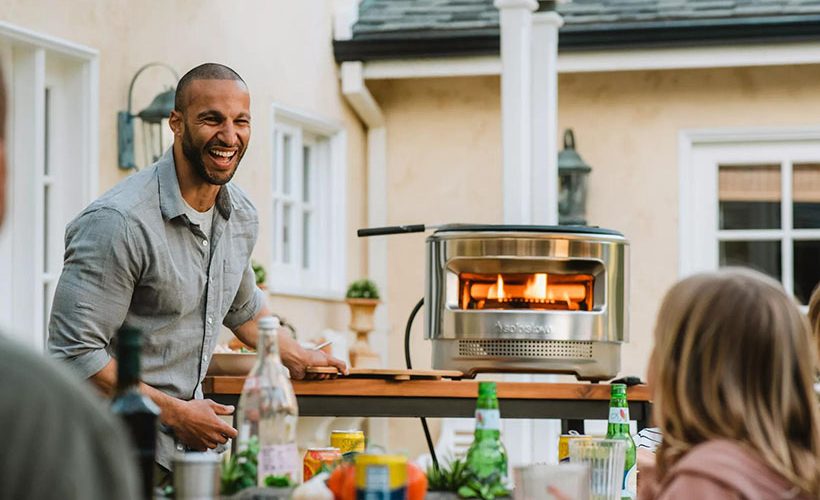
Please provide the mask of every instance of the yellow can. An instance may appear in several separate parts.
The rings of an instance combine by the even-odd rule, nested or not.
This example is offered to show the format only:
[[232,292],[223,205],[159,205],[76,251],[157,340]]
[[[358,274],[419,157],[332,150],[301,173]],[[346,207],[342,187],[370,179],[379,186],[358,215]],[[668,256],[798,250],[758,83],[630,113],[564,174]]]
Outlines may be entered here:
[[586,435],[582,435],[577,433],[572,433],[568,434],[564,434],[559,437],[558,450],[558,459],[559,463],[569,462],[569,441],[572,439],[589,439],[593,436]]
[[407,492],[407,457],[396,455],[386,455],[358,454],[355,460],[356,498],[370,498],[382,500],[405,500]]
[[331,434],[331,447],[338,448],[343,455],[352,452],[364,453],[365,449],[365,442],[364,433],[359,430],[334,430]]

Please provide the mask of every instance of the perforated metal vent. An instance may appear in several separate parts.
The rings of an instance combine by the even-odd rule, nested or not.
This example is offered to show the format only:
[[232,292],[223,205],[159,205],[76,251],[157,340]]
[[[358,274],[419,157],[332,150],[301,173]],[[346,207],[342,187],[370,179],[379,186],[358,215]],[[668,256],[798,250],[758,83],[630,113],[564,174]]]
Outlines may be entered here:
[[587,341],[537,340],[486,340],[459,340],[459,356],[472,357],[512,357],[566,359],[592,358],[592,342]]

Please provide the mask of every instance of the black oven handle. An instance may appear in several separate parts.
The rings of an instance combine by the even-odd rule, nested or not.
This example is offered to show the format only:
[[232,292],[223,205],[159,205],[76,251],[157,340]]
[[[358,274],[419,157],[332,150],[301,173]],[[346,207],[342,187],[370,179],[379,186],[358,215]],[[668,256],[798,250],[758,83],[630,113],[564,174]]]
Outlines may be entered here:
[[410,233],[424,232],[429,229],[436,229],[441,226],[426,226],[423,224],[413,224],[411,225],[390,226],[382,227],[368,228],[358,229],[357,233],[358,237],[363,237]]

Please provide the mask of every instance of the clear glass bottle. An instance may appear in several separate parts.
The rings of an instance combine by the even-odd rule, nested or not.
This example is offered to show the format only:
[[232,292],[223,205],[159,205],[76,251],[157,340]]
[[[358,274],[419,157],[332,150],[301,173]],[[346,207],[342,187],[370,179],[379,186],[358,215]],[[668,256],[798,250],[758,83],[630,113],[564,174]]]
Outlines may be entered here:
[[111,407],[112,412],[120,417],[128,429],[132,446],[140,468],[143,498],[148,499],[153,498],[154,483],[153,478],[158,422],[160,411],[157,405],[140,391],[140,376],[141,332],[136,329],[123,326],[118,332],[116,340],[117,364],[117,386]]
[[488,480],[497,473],[501,483],[507,483],[508,463],[506,450],[500,438],[500,414],[495,382],[479,382],[479,394],[477,399],[475,416],[476,424],[474,436],[474,440],[467,453],[466,458],[467,468],[480,480]]
[[256,442],[259,448],[257,459],[257,484],[264,487],[269,476],[281,477],[286,475],[294,484],[298,479],[299,459],[296,441],[296,429],[298,418],[298,406],[287,369],[282,363],[279,352],[277,333],[280,325],[276,317],[266,317],[258,320],[259,336],[257,347],[257,361],[247,377],[238,404],[238,437],[237,448],[239,452],[245,451]]
[[621,495],[621,500],[631,500],[637,498],[637,471],[636,446],[630,432],[629,420],[629,411],[625,384],[612,384],[607,432],[606,439],[620,439],[625,441],[626,449],[624,472]]

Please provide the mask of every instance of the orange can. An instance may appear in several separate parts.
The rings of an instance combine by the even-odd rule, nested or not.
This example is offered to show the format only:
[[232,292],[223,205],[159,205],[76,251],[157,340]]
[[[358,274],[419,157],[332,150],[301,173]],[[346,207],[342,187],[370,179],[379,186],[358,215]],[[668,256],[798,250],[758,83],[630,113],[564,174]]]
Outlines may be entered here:
[[323,466],[331,470],[336,467],[341,460],[341,454],[338,448],[329,447],[327,448],[309,448],[304,456],[303,467],[303,481],[307,481],[322,470]]

